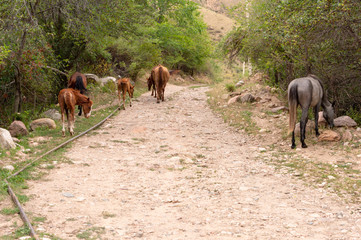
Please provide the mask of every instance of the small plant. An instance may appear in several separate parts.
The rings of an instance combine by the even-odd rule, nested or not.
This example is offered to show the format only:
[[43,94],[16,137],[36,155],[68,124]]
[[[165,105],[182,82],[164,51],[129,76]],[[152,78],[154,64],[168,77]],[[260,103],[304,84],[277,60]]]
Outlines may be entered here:
[[19,212],[19,209],[17,208],[4,208],[0,210],[0,213],[4,215],[11,215],[15,214]]
[[226,84],[226,88],[228,92],[234,92],[235,90],[235,85],[233,84]]

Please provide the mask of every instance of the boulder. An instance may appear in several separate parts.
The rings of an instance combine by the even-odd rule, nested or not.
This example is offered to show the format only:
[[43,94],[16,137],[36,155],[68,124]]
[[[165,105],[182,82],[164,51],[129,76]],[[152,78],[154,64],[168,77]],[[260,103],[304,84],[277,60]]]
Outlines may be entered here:
[[50,118],[54,120],[60,120],[61,118],[61,114],[55,109],[50,109],[48,110],[43,113],[45,117]]
[[318,138],[318,141],[340,141],[341,137],[340,136],[337,132],[330,130],[325,130],[323,133],[322,132]]
[[55,121],[49,118],[40,118],[35,120],[30,123],[30,128],[32,131],[39,127],[46,127],[50,129],[55,129],[56,127]]
[[323,116],[323,111],[322,111],[317,115],[319,115],[318,124],[320,126],[326,126],[327,125],[327,121],[326,120]]
[[25,125],[22,121],[17,121],[12,122],[9,127],[8,130],[13,138],[14,137],[15,137],[28,135],[28,131]]
[[12,149],[16,148],[16,146],[13,140],[9,131],[5,129],[1,128],[0,129],[0,148],[4,149],[8,149],[12,148]]
[[357,125],[357,124],[353,119],[348,116],[342,116],[340,117],[339,117],[335,119],[334,118],[334,123],[335,127],[356,127]]
[[346,130],[342,135],[342,139],[344,142],[351,141],[353,138],[353,136],[350,130]]
[[279,106],[281,107],[275,107],[270,109],[270,112],[275,113],[279,112],[280,111],[287,111],[288,109],[288,108],[284,106]]
[[239,100],[240,96],[238,95],[239,96],[235,96],[229,99],[227,103],[227,105],[234,104],[232,103],[239,102]]
[[249,93],[247,93],[242,96],[241,97],[241,102],[244,103],[251,103],[256,101],[255,97],[251,94]]
[[239,87],[243,85],[244,85],[244,81],[240,80],[240,81],[236,83],[235,87]]

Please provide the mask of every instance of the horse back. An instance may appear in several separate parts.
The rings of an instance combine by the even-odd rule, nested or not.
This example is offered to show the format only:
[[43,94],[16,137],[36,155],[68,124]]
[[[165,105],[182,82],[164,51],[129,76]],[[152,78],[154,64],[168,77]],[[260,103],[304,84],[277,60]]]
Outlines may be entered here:
[[170,75],[168,69],[165,67],[161,65],[159,65],[154,68],[153,69],[151,74],[152,78],[154,81],[157,87],[160,86],[158,87],[164,88],[167,83],[169,80]]
[[[321,101],[323,97],[323,89],[321,84],[319,80],[314,78],[310,76],[307,77],[294,79],[289,85],[288,88],[288,93],[289,101],[296,100],[298,104],[302,107],[313,107],[319,104]],[[295,92],[294,88],[298,90]]]
[[71,109],[75,107],[76,103],[76,98],[74,92],[76,90],[68,88],[67,89],[63,89],[59,92],[58,99],[59,104],[63,112],[64,109]]
[[79,72],[75,72],[69,79],[68,84],[68,88],[70,88],[77,89],[81,91],[85,91],[87,86],[87,82],[86,77],[85,75]]

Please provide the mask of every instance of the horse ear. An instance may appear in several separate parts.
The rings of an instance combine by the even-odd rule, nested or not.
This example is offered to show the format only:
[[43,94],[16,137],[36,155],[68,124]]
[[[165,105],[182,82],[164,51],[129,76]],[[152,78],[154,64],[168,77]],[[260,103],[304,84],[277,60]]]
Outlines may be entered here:
[[87,99],[88,103],[90,100],[89,96]]

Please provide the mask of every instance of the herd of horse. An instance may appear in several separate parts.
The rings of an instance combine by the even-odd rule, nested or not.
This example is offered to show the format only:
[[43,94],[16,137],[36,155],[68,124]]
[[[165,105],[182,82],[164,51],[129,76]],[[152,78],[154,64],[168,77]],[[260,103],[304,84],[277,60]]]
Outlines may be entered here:
[[[93,102],[90,98],[86,96],[87,90],[87,80],[85,75],[79,72],[75,72],[68,80],[67,88],[61,90],[58,96],[58,100],[61,111],[62,129],[62,136],[65,137],[65,118],[67,119],[70,135],[74,135],[75,113],[75,106],[78,105],[80,117],[84,111],[84,117],[90,118]],[[154,95],[157,99],[158,104],[160,100],[164,101],[164,94],[166,85],[170,78],[170,74],[167,68],[159,64],[153,68],[147,81],[149,91],[151,87],[155,93]],[[134,91],[134,86],[131,82],[130,78],[121,78],[116,81],[118,93],[119,109],[122,105],[125,110],[125,103],[126,93],[128,93],[130,105],[131,108],[132,104],[132,100]],[[123,101],[121,102],[121,92]]]
[[[331,104],[328,100],[322,81],[316,75],[308,75],[308,77],[298,78],[291,81],[288,87],[289,121],[289,129],[288,134],[292,134],[291,149],[296,148],[295,139],[295,128],[297,117],[297,107],[300,106],[302,110],[300,125],[300,139],[302,148],[308,148],[305,142],[306,132],[306,127],[308,119],[308,109],[313,108],[315,123],[315,132],[317,137],[320,135],[318,127],[318,123],[319,117],[318,113],[321,106],[323,109],[323,116],[331,128],[334,126],[334,109],[335,101]],[[87,90],[87,81],[85,75],[76,71],[70,78],[68,82],[68,88],[61,90],[58,97],[59,104],[61,109],[62,123],[62,135],[65,136],[65,115],[67,116],[68,126],[68,130],[72,136],[74,133],[74,126],[75,116],[74,118],[75,105],[79,105],[79,117],[83,109],[85,118],[90,117],[93,102],[85,95]],[[164,96],[165,88],[173,71],[169,71],[165,66],[157,65],[151,71],[150,75],[147,80],[148,90],[152,90],[151,95],[157,99],[157,103],[164,100]],[[132,104],[131,98],[133,98],[134,86],[129,78],[121,78],[116,81],[118,93],[119,106],[125,108],[125,103],[126,93],[128,93],[130,105],[131,108]],[[121,92],[123,101],[121,105]]]

